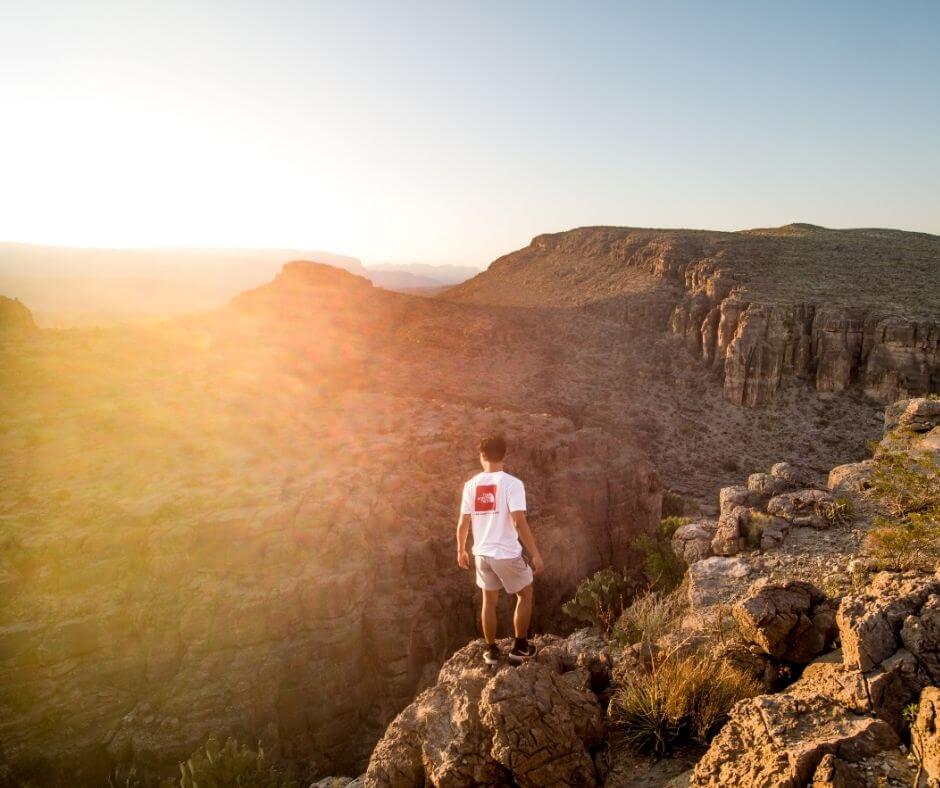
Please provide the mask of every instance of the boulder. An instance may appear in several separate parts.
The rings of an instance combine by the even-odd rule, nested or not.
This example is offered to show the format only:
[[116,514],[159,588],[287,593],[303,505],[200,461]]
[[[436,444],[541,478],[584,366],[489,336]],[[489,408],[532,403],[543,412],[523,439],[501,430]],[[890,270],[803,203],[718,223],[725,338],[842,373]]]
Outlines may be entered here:
[[927,781],[928,788],[937,788],[940,784],[940,687],[926,687],[921,694],[917,716],[911,728],[912,747]]
[[793,580],[780,583],[768,583],[758,588],[733,606],[732,613],[743,637],[761,653],[782,661],[805,664],[830,648],[836,633],[834,604],[826,599],[825,594],[810,583]]
[[740,552],[746,545],[745,531],[748,518],[748,509],[743,506],[735,506],[728,510],[723,507],[711,543],[711,551],[717,556],[733,556]]
[[775,463],[771,468],[770,475],[785,489],[789,488],[793,489],[803,484],[804,480],[803,474],[792,464],[785,462]]
[[690,565],[688,572],[689,583],[688,594],[691,608],[696,611],[726,600],[735,586],[742,586],[749,575],[751,570],[748,564],[740,558],[713,556]]
[[767,513],[781,518],[796,526],[801,526],[822,529],[828,528],[830,523],[823,514],[824,507],[835,502],[833,496],[827,492],[815,489],[805,489],[794,492],[786,493],[776,496],[769,501],[767,507]]
[[783,480],[766,473],[755,473],[748,476],[747,486],[750,491],[756,495],[764,498],[768,498],[783,492],[787,489],[787,483]]
[[720,508],[719,513],[723,515],[737,507],[743,506],[745,507],[755,503],[755,495],[745,486],[731,486],[722,488],[719,493],[719,504]]
[[715,533],[717,523],[712,520],[699,520],[679,527],[672,536],[672,546],[676,555],[689,565],[712,555],[711,543]]
[[[936,601],[926,605],[930,597],[940,594],[940,578],[914,573],[901,573],[881,572],[874,577],[865,593],[847,596],[842,600],[837,614],[837,618],[846,666],[863,671],[870,670],[895,653],[902,645],[902,630],[906,626],[907,637],[919,653],[926,653],[936,630]],[[924,607],[925,621],[921,624],[919,614]],[[917,618],[918,622],[907,622],[910,616]]]
[[764,695],[741,701],[734,706],[728,720],[694,770],[691,786],[774,786],[778,788],[801,788],[811,781],[824,757],[831,754],[847,761],[854,761],[898,744],[899,740],[892,728],[882,720],[854,712],[829,698],[798,696],[788,692],[775,695]]
[[840,465],[831,469],[828,476],[827,487],[832,494],[856,494],[868,490],[870,483],[870,479],[874,469],[874,464],[872,460],[865,460],[860,462]]
[[591,751],[601,743],[605,732],[600,704],[592,690],[592,672],[587,666],[577,667],[577,649],[558,637],[538,636],[534,641],[540,650],[536,659],[517,668],[504,663],[492,670],[481,662],[482,641],[475,641],[454,654],[442,667],[436,684],[420,694],[391,724],[373,752],[364,783],[371,788],[384,787],[517,784],[521,786],[594,785],[598,782]]
[[902,399],[888,406],[885,411],[885,434],[897,428],[905,428],[918,433],[925,433],[940,425],[940,400],[923,398],[916,398],[912,399]]

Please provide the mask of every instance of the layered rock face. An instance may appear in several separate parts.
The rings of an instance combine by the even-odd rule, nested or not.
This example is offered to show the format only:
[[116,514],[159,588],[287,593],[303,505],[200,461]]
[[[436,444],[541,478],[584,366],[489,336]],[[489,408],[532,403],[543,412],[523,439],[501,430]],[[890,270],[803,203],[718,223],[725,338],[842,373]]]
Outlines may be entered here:
[[528,248],[495,261],[487,272],[449,292],[446,297],[472,301],[532,305],[536,299],[586,309],[643,328],[664,329],[681,338],[687,349],[720,376],[725,397],[736,405],[763,406],[789,381],[804,381],[821,393],[841,392],[855,385],[880,403],[940,390],[940,309],[935,282],[940,269],[940,238],[920,234],[875,230],[835,231],[809,225],[791,225],[781,228],[730,233],[598,227],[536,237]]
[[[566,626],[558,609],[582,578],[604,566],[630,567],[636,559],[629,546],[636,535],[655,532],[660,518],[660,483],[641,452],[597,428],[577,427],[564,417],[494,406],[538,365],[538,345],[529,344],[519,363],[509,354],[479,354],[465,335],[439,330],[446,325],[489,339],[519,330],[485,313],[382,292],[352,274],[301,263],[288,266],[274,286],[254,292],[218,314],[132,333],[51,334],[18,363],[20,386],[3,403],[10,427],[0,435],[5,549],[0,559],[0,734],[2,763],[21,781],[104,784],[114,764],[134,762],[147,776],[170,772],[212,734],[262,742],[271,759],[292,763],[305,775],[360,772],[387,723],[433,679],[447,656],[477,634],[478,602],[473,576],[455,565],[454,531],[461,484],[478,470],[476,444],[484,433],[504,432],[511,447],[506,468],[526,482],[530,520],[548,564],[536,584],[536,629]],[[474,380],[486,382],[492,396],[481,406],[455,398],[453,390],[473,391]],[[60,360],[78,365],[57,377]],[[41,412],[44,433],[29,431]],[[510,622],[508,599],[501,624]]]
[[940,389],[940,322],[928,320],[917,321],[861,310],[808,303],[793,305],[748,302],[732,296],[716,301],[697,293],[676,306],[669,323],[670,330],[684,339],[689,350],[720,373],[726,398],[736,404],[755,406],[769,403],[779,388],[791,379],[802,379],[821,392],[842,392],[857,383],[870,398],[887,403],[902,397],[921,395]]

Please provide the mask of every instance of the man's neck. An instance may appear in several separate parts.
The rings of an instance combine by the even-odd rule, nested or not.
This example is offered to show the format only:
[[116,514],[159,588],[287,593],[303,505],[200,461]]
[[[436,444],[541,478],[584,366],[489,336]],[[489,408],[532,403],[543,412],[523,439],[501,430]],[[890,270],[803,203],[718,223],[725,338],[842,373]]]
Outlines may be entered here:
[[483,462],[483,468],[484,472],[488,473],[492,473],[499,472],[503,470],[503,462]]

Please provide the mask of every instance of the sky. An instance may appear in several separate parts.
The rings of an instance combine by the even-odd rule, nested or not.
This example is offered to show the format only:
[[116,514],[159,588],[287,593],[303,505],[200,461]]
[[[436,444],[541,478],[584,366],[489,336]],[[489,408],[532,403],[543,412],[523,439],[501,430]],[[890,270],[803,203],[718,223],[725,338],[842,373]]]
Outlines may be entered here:
[[365,262],[486,264],[540,234],[587,225],[686,227],[732,230],[802,221],[834,227],[878,226],[940,233],[940,3],[936,2],[496,2],[157,2],[69,0],[0,0],[0,240],[66,245],[313,248],[358,256]]

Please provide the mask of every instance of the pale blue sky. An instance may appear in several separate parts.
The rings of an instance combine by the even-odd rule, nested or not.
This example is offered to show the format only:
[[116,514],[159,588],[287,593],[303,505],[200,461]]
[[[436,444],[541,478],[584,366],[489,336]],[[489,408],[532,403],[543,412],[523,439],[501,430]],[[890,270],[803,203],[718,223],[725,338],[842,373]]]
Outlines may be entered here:
[[0,0],[0,240],[91,245],[205,245],[325,248],[375,261],[485,264],[538,234],[588,224],[735,229],[805,221],[832,226],[884,226],[940,233],[940,2],[361,3],[349,2],[164,3]]

